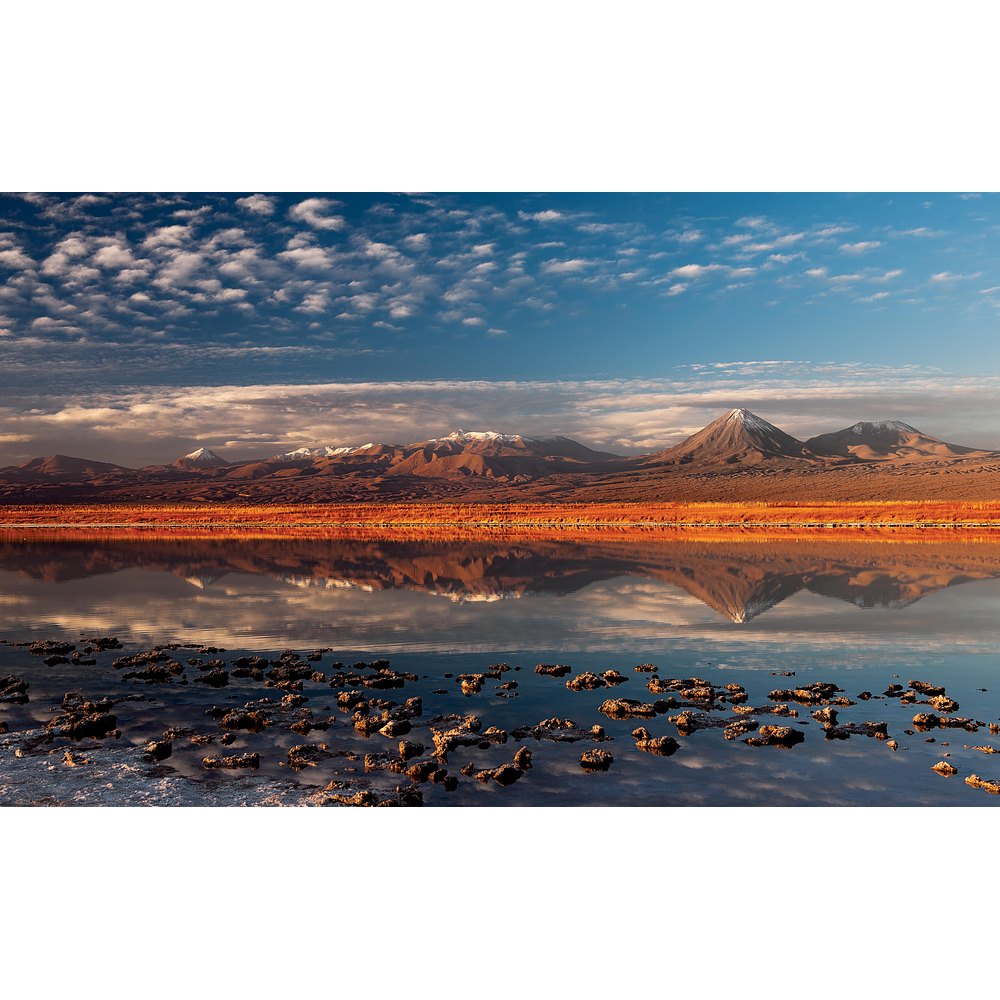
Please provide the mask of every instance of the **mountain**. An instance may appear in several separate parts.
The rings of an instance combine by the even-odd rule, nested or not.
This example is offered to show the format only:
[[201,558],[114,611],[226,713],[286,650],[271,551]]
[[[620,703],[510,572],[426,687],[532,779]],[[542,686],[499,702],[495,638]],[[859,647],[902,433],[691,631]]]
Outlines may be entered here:
[[717,419],[678,445],[643,458],[640,465],[754,465],[771,460],[817,461],[816,456],[804,444],[746,408],[735,408]]
[[216,468],[230,465],[230,463],[208,449],[200,448],[171,464],[176,467],[187,469],[193,468],[198,469]]
[[133,470],[113,464],[61,455],[53,455],[33,459],[20,465],[8,467],[0,471],[5,479],[18,480],[95,480],[110,477],[114,478],[131,475]]
[[326,447],[302,447],[293,451],[272,456],[268,462],[284,462],[336,456],[350,453],[355,449],[351,447]]
[[867,460],[888,460],[919,461],[931,459],[949,459],[967,457],[988,457],[997,453],[947,443],[928,435],[901,421],[885,420],[873,422],[862,421],[844,429],[810,438],[805,445],[816,454],[854,457]]

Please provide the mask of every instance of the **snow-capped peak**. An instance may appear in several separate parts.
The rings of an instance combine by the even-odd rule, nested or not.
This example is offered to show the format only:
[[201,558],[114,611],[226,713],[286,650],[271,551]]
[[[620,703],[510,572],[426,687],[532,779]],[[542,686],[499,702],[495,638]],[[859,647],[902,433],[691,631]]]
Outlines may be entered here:
[[182,457],[179,462],[185,465],[195,465],[205,467],[223,465],[228,465],[228,462],[210,450],[205,448],[201,448]]
[[330,457],[349,453],[356,449],[351,446],[338,447],[325,446],[314,448],[302,447],[293,451],[274,456],[272,461],[293,461],[299,459]]
[[761,430],[770,430],[773,426],[764,419],[759,417],[744,407],[738,407],[731,410],[727,416],[727,422],[735,422],[752,429]]
[[507,444],[515,444],[523,440],[520,434],[505,434],[492,431],[467,431],[463,429],[459,429],[444,438],[430,440],[435,441],[449,441],[462,444],[477,442],[497,442]]
[[857,422],[850,430],[858,435],[866,432],[875,432],[889,430],[898,430],[913,433],[919,433],[916,428],[901,421],[889,420],[866,422]]

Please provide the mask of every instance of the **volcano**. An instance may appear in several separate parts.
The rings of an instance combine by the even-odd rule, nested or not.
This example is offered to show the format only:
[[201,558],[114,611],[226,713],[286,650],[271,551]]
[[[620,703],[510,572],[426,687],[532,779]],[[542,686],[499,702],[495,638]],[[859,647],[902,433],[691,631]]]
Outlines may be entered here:
[[703,464],[754,465],[770,460],[821,461],[804,444],[746,408],[735,408],[711,423],[678,445],[647,457],[642,461],[643,466]]
[[862,421],[844,429],[810,438],[805,445],[816,454],[844,456],[868,460],[890,460],[915,461],[972,457],[995,457],[996,453],[947,443],[925,434],[907,423],[894,420]]

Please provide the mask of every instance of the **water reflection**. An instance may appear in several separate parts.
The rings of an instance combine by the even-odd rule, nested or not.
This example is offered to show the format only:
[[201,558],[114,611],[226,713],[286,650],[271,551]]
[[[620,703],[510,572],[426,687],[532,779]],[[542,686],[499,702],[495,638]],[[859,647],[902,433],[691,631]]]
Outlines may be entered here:
[[[166,641],[218,647],[228,666],[250,651],[274,658],[287,646],[302,655],[322,646],[321,670],[334,677],[334,662],[389,657],[395,667],[419,677],[390,699],[423,698],[421,726],[438,716],[469,713],[505,731],[557,717],[608,727],[615,766],[596,780],[579,768],[580,746],[531,742],[535,765],[509,789],[463,779],[454,793],[427,783],[422,791],[428,804],[747,804],[895,804],[940,803],[1000,805],[1000,798],[971,790],[962,779],[972,771],[998,776],[966,742],[993,742],[987,730],[930,744],[908,730],[916,707],[880,693],[913,677],[945,686],[966,716],[988,722],[1000,717],[994,682],[999,645],[996,624],[1000,601],[1000,539],[961,532],[794,537],[777,534],[570,532],[545,536],[411,537],[335,537],[292,531],[270,536],[204,532],[187,535],[123,530],[114,534],[20,532],[0,540],[0,675],[12,673],[30,683],[30,703],[0,707],[0,717],[14,734],[44,726],[69,690],[95,701],[140,692],[152,700],[116,703],[123,741],[138,745],[177,726],[217,739],[222,732],[205,711],[213,704],[238,704],[278,694],[258,679],[235,676],[219,691],[197,682],[201,667],[189,666],[191,681],[134,687],[111,664],[118,651],[101,654],[96,665],[50,664],[12,641],[116,635],[129,655]],[[722,691],[731,681],[745,686],[751,706],[766,706],[775,687],[835,681],[852,702],[841,721],[885,720],[900,752],[875,739],[828,740],[806,706],[793,721],[807,736],[794,750],[756,749],[711,730],[682,735],[666,711],[645,722],[654,736],[677,735],[682,747],[668,759],[641,752],[632,738],[637,720],[619,721],[600,712],[608,689],[570,691],[563,680],[532,672],[538,662],[571,664],[574,672],[617,670],[629,680],[613,694],[652,701],[642,663],[658,664],[661,677],[704,677]],[[343,712],[327,733],[304,735],[285,724],[239,737],[233,749],[260,752],[262,776],[287,777],[288,750],[301,743],[323,741],[358,754],[357,771],[343,770],[345,759],[333,758],[303,779],[320,788],[333,778],[398,783],[396,773],[363,774],[363,754],[396,746],[386,735],[359,736]],[[169,766],[202,782],[228,780],[203,768],[204,746],[177,739]],[[469,695],[456,678],[507,661],[518,684],[508,692],[491,683]],[[322,718],[339,711],[326,677],[304,681],[310,710]],[[455,767],[470,759],[489,767],[513,758],[514,743],[456,755]],[[947,780],[929,769],[945,753],[962,767],[960,778]]]
[[[7,617],[38,628],[131,630],[136,636],[185,631],[250,647],[279,641],[332,643],[346,648],[487,651],[513,649],[602,649],[623,643],[636,650],[693,637],[748,644],[782,641],[819,645],[864,633],[867,642],[993,643],[994,585],[954,590],[958,585],[1000,578],[1000,540],[990,535],[873,533],[863,537],[784,537],[780,535],[611,532],[532,537],[477,536],[464,538],[336,537],[290,532],[269,536],[206,532],[186,535],[137,531],[112,533],[42,532],[0,535],[0,607]],[[918,604],[924,602],[920,613],[897,614]]]

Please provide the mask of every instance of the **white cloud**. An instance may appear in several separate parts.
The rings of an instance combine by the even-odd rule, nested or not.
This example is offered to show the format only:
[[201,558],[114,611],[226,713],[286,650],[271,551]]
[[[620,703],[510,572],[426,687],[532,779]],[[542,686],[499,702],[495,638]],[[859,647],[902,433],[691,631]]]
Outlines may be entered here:
[[519,210],[518,214],[519,218],[526,221],[547,222],[552,222],[560,220],[564,217],[562,213],[554,210],[546,210],[529,214]]
[[0,250],[0,266],[15,270],[33,270],[36,266],[35,262],[20,249],[9,249],[5,250]]
[[681,294],[687,290],[689,284],[681,282],[673,285],[668,289],[665,295],[669,297]]
[[697,279],[719,270],[725,270],[724,266],[720,264],[711,264],[707,265],[693,264],[688,264],[676,268],[671,271],[667,277],[672,278]]
[[881,247],[883,244],[878,241],[867,241],[850,244],[850,243],[842,244],[839,248],[842,252],[854,255],[862,254]]
[[498,328],[490,328],[487,330],[487,334],[492,337],[508,335],[508,331],[504,329]]
[[753,267],[745,267],[731,270],[728,276],[731,279],[736,279],[747,278],[755,276],[757,272],[757,269]]
[[289,216],[294,220],[304,222],[315,229],[341,231],[347,227],[347,222],[342,216],[331,214],[332,209],[343,204],[335,200],[326,198],[309,198],[289,208]]
[[479,317],[469,317],[462,320],[463,325],[476,326],[482,326],[486,325],[485,320]]
[[264,216],[270,216],[276,211],[275,202],[273,198],[258,193],[247,197],[236,200],[236,205],[245,210],[254,214]]
[[856,298],[855,302],[867,303],[879,300],[888,297],[889,293],[887,292],[879,292],[866,297]]
[[593,266],[593,262],[580,258],[562,261],[553,259],[545,262],[541,267],[542,273],[553,274],[569,274],[580,273]]
[[142,244],[147,248],[168,247],[180,247],[192,238],[191,227],[184,225],[174,225],[158,228],[155,232],[146,237]]
[[957,196],[963,200],[978,199],[982,199],[982,194],[978,193],[964,193]]
[[956,274],[946,271],[942,272],[936,273],[930,276],[930,281],[939,284],[949,283],[960,280],[970,280],[981,276],[981,272],[977,272],[970,274]]

